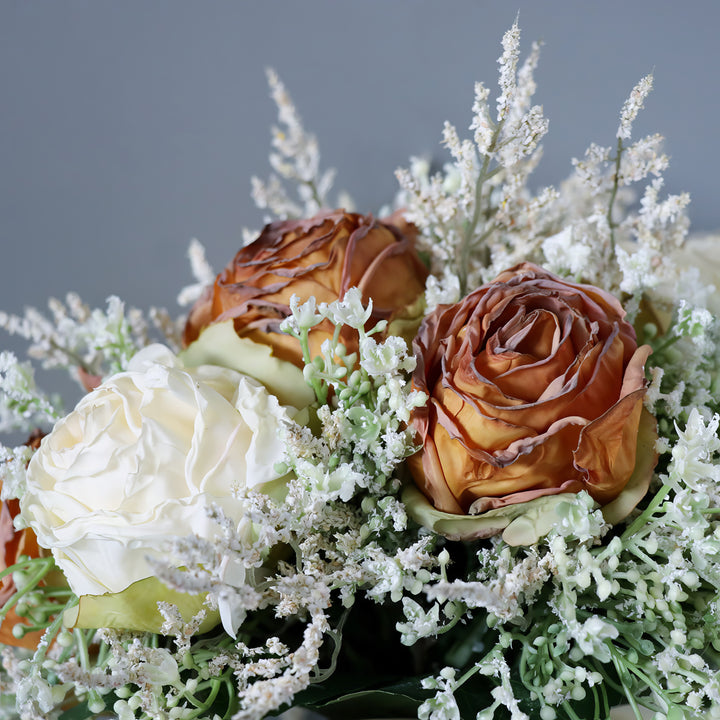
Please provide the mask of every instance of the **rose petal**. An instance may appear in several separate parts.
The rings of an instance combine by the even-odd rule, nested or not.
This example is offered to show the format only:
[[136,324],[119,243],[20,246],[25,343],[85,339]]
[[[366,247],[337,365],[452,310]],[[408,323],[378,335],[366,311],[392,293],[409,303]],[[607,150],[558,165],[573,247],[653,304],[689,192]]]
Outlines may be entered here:
[[635,467],[629,480],[619,495],[609,503],[603,506],[602,510],[605,520],[613,526],[627,517],[647,493],[653,476],[658,457],[656,445],[657,437],[657,423],[655,417],[644,407],[641,412],[638,431]]
[[[296,294],[303,302],[313,296],[318,303],[338,301],[352,286],[360,289],[364,302],[373,301],[373,311],[368,323],[368,329],[382,320],[404,319],[403,336],[412,337],[423,314],[417,300],[422,298],[427,271],[414,248],[415,231],[402,232],[390,223],[378,221],[371,217],[339,211],[322,213],[311,219],[282,221],[269,224],[255,241],[238,252],[232,262],[218,275],[212,288],[191,310],[183,337],[187,345],[196,339],[201,329],[211,323],[232,319],[237,334],[273,348],[273,354],[300,367],[304,366],[300,345],[297,339],[280,331],[280,324],[290,313],[289,305],[291,296]],[[310,331],[309,343],[312,355],[319,355],[322,342],[333,336],[334,327],[327,319]],[[346,327],[339,338],[353,353],[357,344],[357,332]],[[415,313],[412,328],[409,323],[413,309]]]
[[[581,433],[577,449],[573,452],[574,464],[583,474],[585,484],[591,496],[603,506],[618,495],[629,479],[635,466],[638,431],[645,391],[638,390],[623,398],[601,417],[585,426]],[[620,484],[622,478],[626,479]]]

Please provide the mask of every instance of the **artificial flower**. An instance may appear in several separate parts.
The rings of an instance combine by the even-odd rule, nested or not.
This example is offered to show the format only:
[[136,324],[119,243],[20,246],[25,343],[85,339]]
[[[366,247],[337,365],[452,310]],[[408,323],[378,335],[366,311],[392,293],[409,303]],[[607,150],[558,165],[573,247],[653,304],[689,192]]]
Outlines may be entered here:
[[[50,548],[75,595],[111,597],[156,574],[148,558],[167,562],[167,546],[175,537],[189,535],[211,540],[220,530],[208,513],[215,505],[236,524],[238,537],[247,537],[251,529],[240,494],[247,488],[265,488],[283,480],[274,466],[285,457],[280,429],[297,411],[282,405],[261,383],[230,368],[206,364],[190,368],[163,345],[152,345],[135,354],[126,371],[112,376],[81,400],[73,412],[56,424],[28,465],[27,489],[22,499],[23,514],[43,547]],[[93,627],[104,626],[157,631],[162,621],[156,609],[137,622],[132,601],[127,595],[107,612],[95,602],[80,604],[81,617],[73,616],[73,622]],[[231,608],[219,608],[225,627],[232,633]],[[191,597],[185,614],[198,610],[203,598]],[[281,372],[297,373],[296,384],[302,384],[300,371],[285,362]],[[176,601],[156,583],[157,599]],[[139,588],[147,601],[148,584]]]
[[[430,396],[427,405],[414,411],[412,420],[423,448],[408,461],[416,483],[438,512],[457,515],[484,516],[486,521],[467,526],[461,535],[486,536],[508,525],[507,515],[518,515],[517,504],[547,505],[549,496],[586,490],[601,506],[614,502],[627,486],[636,466],[638,441],[646,389],[644,366],[651,350],[646,345],[638,348],[634,331],[617,299],[599,288],[569,282],[526,262],[506,271],[453,306],[441,306],[424,320],[414,344],[417,366],[412,380],[415,387]],[[643,463],[644,473],[630,484],[631,496],[616,504],[611,516],[617,522],[620,508],[625,515],[647,490],[654,462]],[[652,443],[643,443],[643,453],[653,455]]]
[[[403,233],[395,225],[366,216],[339,211],[321,213],[311,219],[282,221],[269,224],[255,241],[240,250],[235,257],[191,310],[185,330],[186,343],[194,340],[202,328],[214,322],[232,319],[239,335],[270,346],[276,356],[300,366],[304,364],[299,343],[296,339],[280,331],[280,324],[290,313],[290,301],[294,294],[303,302],[313,296],[318,303],[331,302],[343,297],[350,287],[359,287],[365,302],[372,298],[373,307],[368,323],[368,330],[381,320],[389,321],[389,333],[412,337],[421,317],[421,302],[427,272],[414,248],[414,234],[405,222]],[[322,341],[332,336],[334,327],[327,321],[310,332],[310,346],[312,355],[319,354]],[[346,328],[339,336],[351,352],[356,349],[357,335]]]

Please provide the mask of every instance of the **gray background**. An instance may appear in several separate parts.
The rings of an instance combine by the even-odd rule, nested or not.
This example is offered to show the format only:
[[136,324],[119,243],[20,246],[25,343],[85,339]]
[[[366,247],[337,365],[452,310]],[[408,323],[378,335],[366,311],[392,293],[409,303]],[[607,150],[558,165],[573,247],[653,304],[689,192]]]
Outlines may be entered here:
[[[393,173],[412,154],[428,153],[443,161],[440,133],[445,118],[467,128],[475,79],[494,86],[501,37],[519,12],[525,51],[533,39],[544,40],[536,95],[551,123],[535,184],[559,183],[570,171],[570,158],[581,155],[591,141],[612,145],[620,106],[639,77],[654,70],[656,84],[636,131],[664,133],[671,158],[666,190],[690,190],[695,231],[713,230],[720,225],[717,197],[719,59],[720,4],[715,1],[546,0],[499,2],[460,0],[295,0],[252,2],[170,0],[0,0],[0,307],[13,313],[74,289],[95,306],[114,292],[135,306],[162,305],[174,308],[176,291],[190,279],[185,253],[190,237],[201,239],[216,270],[239,248],[241,227],[259,227],[262,216],[249,199],[250,175],[268,176],[269,127],[276,113],[268,97],[264,69],[272,65],[286,82],[307,127],[318,135],[325,165],[338,167],[337,187],[349,190],[362,211],[377,211],[397,190]],[[0,349],[22,347],[2,334]]]

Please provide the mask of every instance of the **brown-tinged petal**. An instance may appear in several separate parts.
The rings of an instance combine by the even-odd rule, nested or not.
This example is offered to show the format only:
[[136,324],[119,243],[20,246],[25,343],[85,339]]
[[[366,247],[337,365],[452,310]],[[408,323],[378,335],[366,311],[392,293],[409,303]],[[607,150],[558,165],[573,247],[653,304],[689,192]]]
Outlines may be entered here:
[[582,430],[577,448],[573,454],[575,466],[585,475],[585,483],[588,491],[594,499],[603,505],[617,496],[629,479],[635,466],[637,438],[645,391],[642,389],[625,396],[603,415],[589,424]]
[[[329,303],[341,298],[352,287],[358,287],[366,303],[372,298],[373,308],[367,329],[382,321],[402,320],[401,331],[406,338],[413,334],[422,314],[422,306],[417,303],[422,298],[427,271],[414,248],[415,230],[405,234],[394,224],[376,220],[372,217],[338,211],[322,213],[311,219],[274,222],[268,225],[254,242],[239,251],[232,262],[217,277],[213,286],[190,312],[184,335],[186,345],[196,339],[201,329],[211,323],[232,319],[238,335],[270,346],[276,356],[300,367],[304,364],[298,340],[280,331],[280,324],[289,314],[290,299],[294,294],[304,302],[312,296],[319,303]],[[328,320],[310,331],[309,341],[312,354],[317,355],[324,340],[332,337],[334,328]],[[352,353],[357,347],[357,333],[346,328],[339,337]]]

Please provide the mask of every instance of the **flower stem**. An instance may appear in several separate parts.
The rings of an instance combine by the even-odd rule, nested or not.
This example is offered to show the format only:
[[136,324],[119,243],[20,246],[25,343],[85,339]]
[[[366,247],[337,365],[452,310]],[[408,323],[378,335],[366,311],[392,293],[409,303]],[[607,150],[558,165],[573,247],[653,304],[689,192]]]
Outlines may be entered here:
[[631,524],[621,535],[621,541],[624,543],[633,535],[646,525],[648,521],[667,496],[671,488],[670,484],[664,484],[658,491],[645,509]]
[[37,571],[24,586],[22,589],[14,593],[0,609],[0,619],[25,595],[34,590],[37,585],[54,566],[54,562],[52,558],[36,558],[31,560],[11,566],[4,571],[0,573],[0,579],[14,572],[23,568],[29,569],[37,567]]
[[40,641],[32,659],[32,663],[38,666],[44,661],[46,654],[53,640],[59,631],[63,621],[63,616],[65,611],[78,604],[79,600],[76,596],[72,596],[68,601],[60,610],[57,616],[47,628]]
[[335,671],[337,665],[337,661],[342,645],[342,633],[344,625],[349,615],[350,609],[346,607],[335,630],[331,630],[327,633],[333,642],[333,649],[330,661],[329,667],[323,670],[316,669],[316,673],[311,681],[313,684],[323,682],[329,678]]
[[610,229],[612,254],[614,255],[615,251],[615,229],[617,225],[613,219],[613,211],[619,185],[621,161],[622,155],[624,149],[623,145],[622,138],[618,138],[617,148],[615,160],[615,170],[613,180],[613,184],[609,201],[607,215],[607,222]]
[[571,720],[582,720],[574,711],[567,701],[562,703],[562,706],[565,711],[570,719]]
[[[490,169],[490,162],[505,122],[503,118],[496,126],[490,143],[484,157],[482,166],[477,180],[473,215],[470,221],[466,224],[460,249],[457,268],[460,287],[460,296],[467,295],[467,275],[473,238],[481,217],[484,183],[497,172],[498,168]],[[483,264],[487,264],[489,258],[485,258]]]

